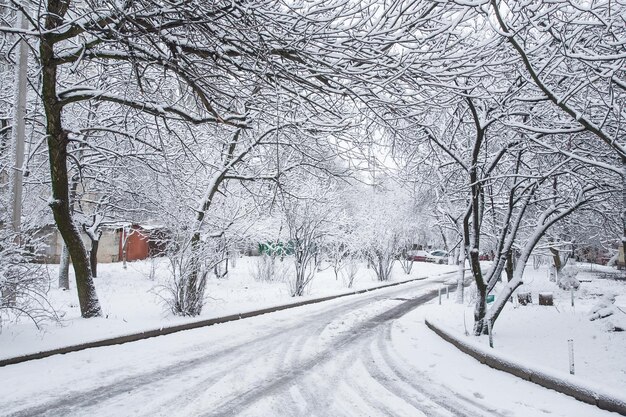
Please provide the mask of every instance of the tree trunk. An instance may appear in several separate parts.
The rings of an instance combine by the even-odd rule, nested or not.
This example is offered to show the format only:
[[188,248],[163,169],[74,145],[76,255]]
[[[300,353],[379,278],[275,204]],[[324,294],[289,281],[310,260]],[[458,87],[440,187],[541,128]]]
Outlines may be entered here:
[[133,229],[126,230],[126,228],[122,228],[122,259],[123,269],[127,269],[127,249],[129,240],[129,232]]
[[552,255],[554,266],[556,270],[557,275],[559,274],[563,267],[563,263],[562,263],[559,250],[552,247],[551,246],[550,251]]
[[482,334],[484,330],[483,321],[487,311],[486,301],[487,291],[487,286],[482,276],[482,273],[479,261],[479,252],[474,248],[470,253],[470,262],[478,293],[478,297],[474,312],[474,334],[478,335]]
[[[622,157],[622,217],[622,245],[624,256],[624,260],[626,263],[626,157]],[[619,263],[619,255],[618,257],[618,265]]]
[[63,244],[62,251],[60,260],[58,281],[58,285],[59,289],[69,290],[69,273],[70,257],[69,252],[64,242]]
[[202,299],[204,294],[199,295],[199,288],[203,287],[203,285],[199,285],[199,278],[201,282],[204,274],[201,270],[201,262],[199,258],[200,246],[201,246],[200,233],[196,232],[193,236],[191,242],[190,266],[186,280],[185,293],[183,297],[185,301],[183,315],[195,316],[200,314],[202,307]]
[[91,242],[91,248],[89,256],[90,260],[90,265],[92,273],[93,278],[97,278],[97,254],[99,246],[99,239],[92,239]]
[[[57,227],[64,240],[71,258],[75,274],[76,284],[82,317],[86,318],[100,316],[101,312],[100,305],[96,294],[86,250],[78,230],[73,221],[70,208],[67,161],[68,155],[67,151],[68,139],[67,132],[62,129],[62,104],[58,101],[56,89],[57,75],[57,67],[54,61],[53,42],[50,35],[43,35],[40,39],[40,51],[42,78],[42,100],[46,118],[46,129],[51,179],[52,196],[50,204]],[[61,18],[67,10],[67,3],[50,0],[48,4],[48,14],[46,18],[46,29],[50,30],[56,28],[61,22]]]
[[510,282],[513,278],[514,265],[513,258],[513,250],[509,250],[507,253],[506,264],[505,270],[507,275],[507,281]]
[[459,252],[458,257],[458,266],[457,289],[457,295],[456,302],[460,304],[464,303],[464,295],[465,273],[465,259],[466,261],[464,242],[461,242],[458,251]]

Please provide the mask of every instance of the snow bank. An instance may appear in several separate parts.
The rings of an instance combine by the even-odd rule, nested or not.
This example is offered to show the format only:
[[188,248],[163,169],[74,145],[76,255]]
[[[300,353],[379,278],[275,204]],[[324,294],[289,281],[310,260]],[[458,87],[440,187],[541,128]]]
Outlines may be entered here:
[[[524,277],[524,285],[517,291],[530,293],[535,302],[526,306],[519,305],[515,296],[512,303],[507,303],[493,329],[494,349],[488,348],[488,336],[468,336],[462,338],[482,346],[489,351],[499,352],[516,363],[532,364],[533,369],[543,369],[569,378],[568,340],[573,339],[576,374],[570,378],[575,381],[583,381],[598,387],[626,387],[626,332],[608,332],[607,327],[617,325],[619,318],[626,317],[626,282],[603,278],[615,269],[585,264],[578,264],[580,288],[574,292],[574,306],[572,306],[570,290],[561,290],[555,282],[549,282],[549,270],[545,268],[533,269],[530,264]],[[444,299],[441,306],[433,304],[425,307],[425,316],[458,335],[464,335],[473,328],[473,300],[466,299],[462,306]],[[589,320],[590,312],[594,312],[594,306],[608,294],[616,294],[614,314],[604,319]],[[554,306],[537,306],[537,296],[544,292],[551,292],[554,296]],[[471,297],[472,291],[466,291]]]
[[425,323],[429,328],[462,351],[473,357],[482,363],[499,370],[507,372],[526,380],[573,397],[579,400],[606,410],[626,415],[626,397],[621,393],[614,392],[602,386],[595,384],[578,380],[571,375],[527,363],[509,355],[493,350],[488,350],[481,344],[456,334],[448,329],[427,319]]

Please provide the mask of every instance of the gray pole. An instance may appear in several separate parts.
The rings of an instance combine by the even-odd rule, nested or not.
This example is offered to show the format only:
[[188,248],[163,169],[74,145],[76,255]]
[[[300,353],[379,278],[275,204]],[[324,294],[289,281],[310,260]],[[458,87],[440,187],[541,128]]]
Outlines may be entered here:
[[569,360],[570,370],[570,374],[574,375],[575,374],[574,361],[574,352],[573,339],[568,339]]
[[[21,229],[23,178],[24,152],[25,144],[25,123],[28,67],[28,47],[26,42],[22,39],[17,50],[17,63],[15,85],[15,109],[13,121],[12,135],[13,153],[15,163],[11,174],[13,190],[12,197],[12,226],[15,233],[19,233]],[[25,15],[20,12],[20,29],[26,29],[28,23]]]

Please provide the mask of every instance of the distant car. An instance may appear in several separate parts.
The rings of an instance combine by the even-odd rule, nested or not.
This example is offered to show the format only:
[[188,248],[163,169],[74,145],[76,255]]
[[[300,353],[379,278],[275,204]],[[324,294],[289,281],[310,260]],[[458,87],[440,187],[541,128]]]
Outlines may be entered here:
[[486,252],[481,252],[479,255],[479,260],[482,261],[488,261],[492,260],[492,255]]
[[426,262],[427,258],[430,254],[426,251],[422,250],[412,250],[407,253],[407,259],[410,260],[418,262]]
[[426,257],[426,261],[429,262],[440,264],[444,264],[448,262],[448,254],[446,251],[440,250],[434,250]]

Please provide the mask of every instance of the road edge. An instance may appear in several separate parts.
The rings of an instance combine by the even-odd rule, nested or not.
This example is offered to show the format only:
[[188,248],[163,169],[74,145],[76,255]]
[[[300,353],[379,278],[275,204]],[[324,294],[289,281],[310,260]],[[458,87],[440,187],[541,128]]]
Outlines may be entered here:
[[596,387],[592,387],[573,381],[568,381],[555,375],[512,361],[508,358],[502,357],[482,347],[464,341],[451,332],[425,319],[426,326],[443,339],[451,344],[464,353],[477,359],[480,363],[523,379],[572,397],[580,401],[596,406],[601,409],[618,413],[626,417],[626,399],[622,399],[601,390]]

